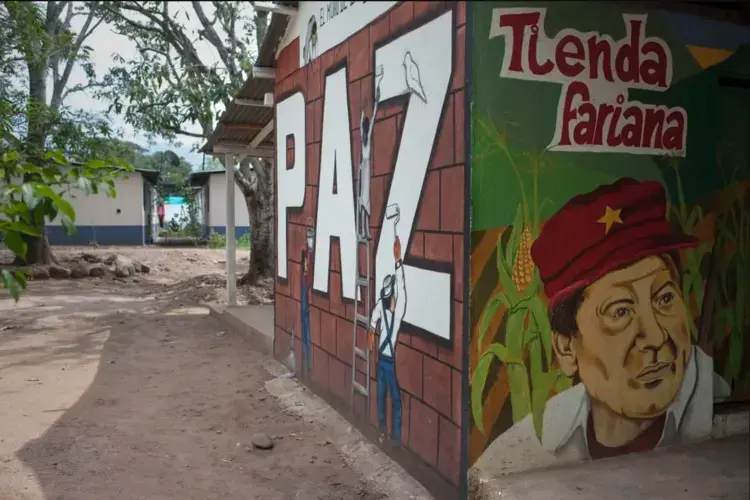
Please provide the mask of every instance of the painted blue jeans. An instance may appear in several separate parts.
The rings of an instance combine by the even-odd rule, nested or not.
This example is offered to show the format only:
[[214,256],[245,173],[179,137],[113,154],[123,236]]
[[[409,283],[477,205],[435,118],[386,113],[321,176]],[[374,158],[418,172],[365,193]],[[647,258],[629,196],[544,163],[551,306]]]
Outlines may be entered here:
[[392,404],[392,440],[400,442],[401,438],[402,418],[402,409],[400,392],[396,375],[395,364],[394,358],[380,355],[378,359],[377,384],[377,407],[379,424],[381,432],[385,435],[386,429],[386,413],[385,409],[386,399],[386,392],[390,393]]
[[310,328],[309,311],[308,307],[303,306],[301,315],[302,329],[301,335],[302,339],[302,358],[304,370],[310,372],[312,367],[311,360],[311,347]]

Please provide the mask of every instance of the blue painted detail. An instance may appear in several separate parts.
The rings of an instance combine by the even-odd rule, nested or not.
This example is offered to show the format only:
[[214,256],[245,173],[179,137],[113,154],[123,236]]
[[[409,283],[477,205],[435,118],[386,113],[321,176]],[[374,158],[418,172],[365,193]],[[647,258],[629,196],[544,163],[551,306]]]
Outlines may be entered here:
[[[239,238],[246,234],[250,232],[249,226],[235,226],[235,238]],[[211,232],[213,232],[224,235],[226,234],[226,226],[212,226],[208,228],[208,229],[209,236]]]
[[661,11],[661,13],[667,20],[677,35],[686,45],[690,45],[734,51],[740,46],[750,41],[750,29],[745,27],[726,22],[704,19],[687,14]]
[[100,245],[139,245],[143,244],[144,232],[144,227],[139,225],[137,226],[77,226],[77,232],[70,237],[62,226],[57,226],[49,225],[46,228],[50,244],[55,245],[87,245],[94,241]]

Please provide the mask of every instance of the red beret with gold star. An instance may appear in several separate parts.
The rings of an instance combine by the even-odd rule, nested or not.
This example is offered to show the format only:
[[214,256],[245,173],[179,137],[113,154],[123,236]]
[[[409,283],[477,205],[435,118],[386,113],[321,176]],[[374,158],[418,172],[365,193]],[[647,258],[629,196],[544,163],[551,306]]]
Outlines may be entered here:
[[551,308],[576,291],[593,283],[610,272],[631,265],[644,258],[698,245],[699,241],[694,237],[673,231],[666,217],[667,200],[664,187],[657,181],[640,181],[630,178],[622,178],[611,184],[601,186],[592,192],[576,196],[567,202],[557,213],[545,222],[539,236],[533,244],[531,250],[532,258],[539,270]]

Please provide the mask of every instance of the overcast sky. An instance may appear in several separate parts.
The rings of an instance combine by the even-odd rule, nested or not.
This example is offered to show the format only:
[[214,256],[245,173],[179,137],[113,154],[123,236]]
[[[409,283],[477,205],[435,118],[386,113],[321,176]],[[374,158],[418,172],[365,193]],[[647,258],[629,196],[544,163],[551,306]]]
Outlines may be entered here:
[[[114,64],[112,55],[117,53],[128,61],[136,56],[135,45],[125,38],[114,33],[109,25],[102,23],[85,43],[93,48],[92,58],[96,72],[97,78],[101,78]],[[123,119],[112,112],[110,118],[114,127],[123,129],[122,139],[137,143],[153,151],[171,149],[188,160],[195,167],[200,168],[204,156],[196,152],[191,152],[191,148],[196,145],[201,146],[204,141],[191,138],[179,138],[183,145],[175,147],[160,139],[153,145],[149,145],[147,139],[125,123]],[[86,91],[69,95],[64,104],[77,108],[106,113],[110,103],[96,100]],[[200,24],[188,2],[170,2],[176,19],[189,29],[197,40],[197,30]],[[219,62],[219,56],[210,44],[200,41],[196,45],[199,55],[205,64],[210,65]],[[79,66],[72,72],[68,87],[81,83],[86,83],[85,74]],[[201,2],[207,17],[211,18],[213,14],[212,4],[208,2]],[[79,31],[84,21],[84,17],[80,16],[73,21],[73,30]],[[186,124],[182,127],[189,131],[200,133],[200,127]],[[189,13],[189,20],[185,13],[186,9]],[[51,95],[51,85],[49,87]]]

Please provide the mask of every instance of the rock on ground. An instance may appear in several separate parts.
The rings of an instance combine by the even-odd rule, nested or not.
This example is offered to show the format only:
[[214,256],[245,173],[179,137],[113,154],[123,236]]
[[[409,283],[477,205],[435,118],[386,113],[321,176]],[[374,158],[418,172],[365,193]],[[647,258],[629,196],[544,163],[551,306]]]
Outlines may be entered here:
[[86,252],[73,256],[63,252],[59,259],[60,264],[44,265],[35,265],[26,269],[33,280],[60,279],[81,279],[91,277],[102,277],[111,274],[118,278],[134,277],[138,274],[147,274],[151,272],[151,267],[135,259],[122,255],[115,254],[105,255],[97,255],[96,253]]
[[66,279],[71,277],[71,270],[65,267],[57,265],[50,265],[48,268],[50,277],[54,279]]
[[264,433],[255,433],[251,438],[251,442],[254,447],[264,450],[269,450],[274,447],[274,443],[272,439],[268,435]]

